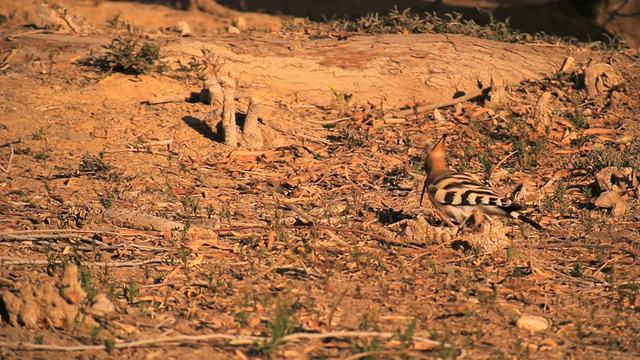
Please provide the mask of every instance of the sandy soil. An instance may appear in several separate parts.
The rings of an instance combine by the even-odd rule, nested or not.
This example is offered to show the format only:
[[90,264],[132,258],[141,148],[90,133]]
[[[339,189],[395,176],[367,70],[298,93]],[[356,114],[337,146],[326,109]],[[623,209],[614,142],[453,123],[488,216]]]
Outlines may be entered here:
[[[0,252],[0,356],[8,358],[185,358],[189,357],[282,358],[628,358],[640,357],[638,265],[640,234],[638,137],[640,73],[637,50],[597,50],[559,44],[509,44],[450,34],[360,36],[280,31],[283,18],[221,9],[218,13],[183,12],[160,5],[120,2],[65,1],[68,14],[84,17],[75,32],[63,23],[58,31],[23,26],[39,22],[36,3],[13,0],[0,3],[5,20],[0,26]],[[527,206],[527,214],[549,230],[541,232],[514,221],[490,221],[457,234],[437,217],[429,203],[419,206],[424,149],[445,132],[451,134],[450,165],[474,174],[510,195]],[[239,148],[224,145],[213,105],[183,99],[202,90],[197,67],[206,62],[203,49],[237,79],[237,118],[242,126],[251,98],[260,100],[260,144],[243,141]],[[164,55],[165,69],[135,76],[101,69],[92,61],[106,54],[105,46],[118,36],[156,45]],[[471,93],[491,85],[508,91],[426,111],[422,107],[451,99],[456,92]],[[596,92],[588,94],[582,80],[587,67],[598,63],[611,65],[598,73]],[[180,37],[174,26],[181,20],[191,25],[192,37]],[[229,33],[228,26],[245,22],[239,34]],[[559,71],[569,55],[576,61],[563,73]]]

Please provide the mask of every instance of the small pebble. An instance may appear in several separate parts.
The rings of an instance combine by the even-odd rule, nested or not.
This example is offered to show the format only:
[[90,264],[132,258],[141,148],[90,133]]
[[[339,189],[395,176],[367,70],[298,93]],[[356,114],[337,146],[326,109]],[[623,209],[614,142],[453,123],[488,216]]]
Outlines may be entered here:
[[532,332],[536,332],[540,331],[545,330],[550,326],[550,322],[545,318],[538,316],[524,315],[516,321],[516,326],[519,328],[531,331]]

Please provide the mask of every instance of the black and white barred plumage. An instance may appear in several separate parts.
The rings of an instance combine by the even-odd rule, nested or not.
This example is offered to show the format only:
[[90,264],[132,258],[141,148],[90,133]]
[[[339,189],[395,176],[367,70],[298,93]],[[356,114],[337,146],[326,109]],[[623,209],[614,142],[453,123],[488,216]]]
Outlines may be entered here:
[[467,174],[450,170],[447,166],[445,161],[446,149],[445,142],[447,136],[443,136],[433,149],[426,156],[424,165],[427,175],[420,200],[421,204],[426,193],[435,207],[447,216],[461,223],[473,215],[474,210],[478,208],[485,214],[497,216],[510,217],[517,219],[529,224],[538,229],[544,229],[538,223],[518,213],[523,207],[509,199],[502,196],[492,189]]

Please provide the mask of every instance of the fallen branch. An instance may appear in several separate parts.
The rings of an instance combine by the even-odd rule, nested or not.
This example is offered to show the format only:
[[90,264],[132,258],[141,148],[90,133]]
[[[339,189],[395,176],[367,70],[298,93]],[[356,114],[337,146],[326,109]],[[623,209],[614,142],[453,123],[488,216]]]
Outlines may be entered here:
[[[166,262],[166,259],[151,259],[149,260],[134,261],[120,262],[91,262],[87,261],[86,264],[89,264],[101,267],[137,267],[149,264],[159,263]],[[20,258],[0,256],[0,263],[18,265],[40,265],[61,264],[64,262],[60,260],[32,260]]]
[[279,267],[280,267],[280,263],[284,257],[286,253],[287,252],[282,252],[278,258],[273,261],[272,262],[272,266],[264,270],[252,277],[246,279],[242,281],[247,284],[251,284],[262,278],[272,271]]
[[155,146],[166,146],[168,151],[170,152],[170,146],[173,142],[173,139],[169,139],[165,140],[153,141],[148,143],[134,144],[131,148],[125,149],[105,150],[104,153],[132,152],[144,152],[154,154],[160,154],[154,152],[150,150],[150,147]]
[[[78,345],[68,346],[39,344],[19,342],[0,342],[0,347],[13,350],[32,350],[55,351],[84,351],[118,349],[128,349],[168,343],[177,343],[182,344],[192,342],[219,340],[227,341],[228,345],[252,345],[258,342],[270,341],[270,337],[251,336],[220,334],[208,334],[204,335],[183,335],[171,337],[161,337],[127,342],[117,343],[110,345]],[[317,333],[295,333],[281,337],[281,342],[297,342],[303,340],[321,340],[333,338],[366,338],[370,337],[388,339],[399,336],[395,333],[391,332],[359,331],[335,331],[337,332]],[[447,344],[421,337],[412,337],[413,343],[421,343],[430,347],[447,346]]]
[[17,140],[12,141],[2,144],[0,144],[0,148],[8,147],[9,146],[20,143],[24,140],[22,138]]
[[195,226],[187,227],[184,223],[168,220],[160,217],[152,216],[140,211],[119,209],[107,209],[104,213],[105,216],[116,223],[132,228],[146,230],[164,231],[181,230],[187,228],[187,234],[197,233],[201,237],[215,240],[217,237],[214,232]]
[[307,269],[302,267],[288,266],[282,266],[274,269],[276,273],[283,274],[281,273],[291,272],[299,274],[306,275],[310,277],[315,277],[321,279],[326,277],[323,274],[311,271]]
[[13,146],[11,144],[10,146],[10,155],[8,160],[7,167],[5,168],[1,166],[0,165],[0,170],[1,168],[3,172],[7,173],[11,170],[10,169],[14,154]]
[[[173,248],[166,248],[154,246],[131,243],[127,242],[110,245],[106,245],[100,241],[93,238],[82,236],[78,234],[64,234],[46,233],[38,234],[16,235],[10,233],[12,232],[2,232],[0,235],[0,241],[7,240],[9,241],[20,242],[45,243],[51,240],[65,240],[69,239],[68,243],[73,244],[75,249],[85,251],[105,250],[105,251],[130,248],[135,248],[140,250],[144,250],[156,252],[166,252],[176,250]],[[75,240],[83,241],[93,245],[78,245]],[[68,245],[60,245],[64,247]]]
[[83,236],[79,234],[57,234],[53,233],[47,234],[37,234],[19,235],[9,234],[0,234],[0,239],[6,238],[6,239],[18,242],[23,241],[30,241],[34,242],[50,240],[65,239],[71,239],[84,241],[88,242],[92,242],[100,243],[89,237]]
[[0,41],[7,39],[11,40],[14,38],[25,36],[42,33],[49,32],[51,32],[51,30],[43,29],[39,29],[41,30],[36,30],[28,31],[20,33],[8,34],[1,37],[0,36]]
[[70,230],[52,229],[38,229],[36,230],[32,230],[10,231],[0,232],[0,237],[5,236],[21,235],[38,234],[47,234],[51,233],[56,234],[98,234],[103,234],[121,236],[128,236],[132,237],[139,236],[150,237],[154,237],[157,235],[151,235],[143,233],[125,233],[117,232],[110,230],[76,230],[68,229]]
[[415,108],[399,111],[389,113],[385,114],[385,118],[394,117],[403,117],[411,115],[418,115],[418,114],[437,109],[450,106],[479,97],[485,95],[490,91],[491,91],[491,87],[488,87],[481,90],[474,91],[467,94],[463,96],[453,99],[431,104]]
[[592,248],[597,249],[605,249],[618,250],[624,253],[633,258],[635,264],[638,259],[638,254],[631,250],[618,245],[608,244],[594,244],[572,243],[550,243],[548,244],[534,245],[535,250],[536,249],[561,248],[576,248],[578,247],[590,249]]
[[190,96],[173,94],[171,95],[165,95],[157,96],[153,98],[141,101],[141,104],[155,105],[160,104],[175,102],[184,102],[188,101],[191,97]]

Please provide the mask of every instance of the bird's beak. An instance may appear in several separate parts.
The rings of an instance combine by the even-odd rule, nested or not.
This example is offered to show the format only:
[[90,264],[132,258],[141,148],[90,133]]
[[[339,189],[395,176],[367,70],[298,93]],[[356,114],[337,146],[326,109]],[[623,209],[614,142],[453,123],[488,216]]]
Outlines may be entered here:
[[424,183],[420,198],[420,207],[422,207],[424,197],[427,187],[427,180],[426,177]]
[[431,151],[434,152],[439,152],[443,154],[445,153],[446,149],[446,139],[447,135],[446,134],[441,137],[441,138]]

